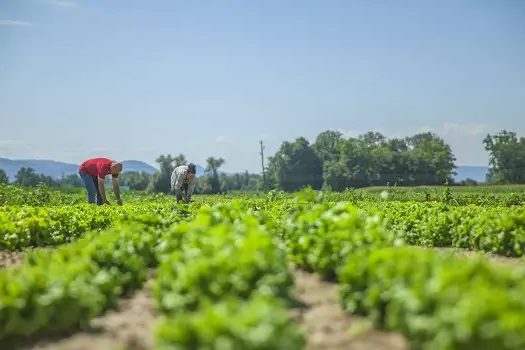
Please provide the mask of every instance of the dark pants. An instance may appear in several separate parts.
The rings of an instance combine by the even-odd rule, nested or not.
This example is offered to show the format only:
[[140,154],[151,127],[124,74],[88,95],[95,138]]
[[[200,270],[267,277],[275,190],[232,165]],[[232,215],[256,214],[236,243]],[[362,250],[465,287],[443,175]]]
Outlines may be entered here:
[[95,203],[98,205],[102,205],[103,203],[101,195],[99,189],[98,184],[98,180],[97,176],[95,176],[85,173],[79,173],[80,176],[84,183],[84,185],[87,191],[87,196],[89,204],[90,203]]
[[[184,199],[185,198],[187,198],[188,186],[188,184],[187,183],[183,183],[183,184],[179,191],[175,191],[175,193],[177,201],[178,202]],[[184,193],[184,198],[183,196]]]

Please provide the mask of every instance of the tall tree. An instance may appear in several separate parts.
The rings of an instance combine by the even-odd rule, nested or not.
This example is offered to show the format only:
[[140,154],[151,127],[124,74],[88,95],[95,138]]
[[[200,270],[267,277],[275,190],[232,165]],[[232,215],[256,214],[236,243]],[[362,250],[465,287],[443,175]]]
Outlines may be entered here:
[[0,184],[5,184],[9,183],[9,180],[7,175],[5,171],[6,170],[0,169]]
[[180,154],[174,158],[174,166],[177,167],[182,165],[186,165],[187,163],[186,157],[182,154]]
[[[219,174],[219,179],[221,186],[221,190],[225,192],[234,191],[248,191],[252,192],[256,191],[263,186],[262,181],[262,176],[258,174],[250,174],[246,171],[243,173],[237,173],[229,175],[223,173]],[[261,181],[261,183],[258,182]]]
[[338,131],[332,131],[328,130],[323,132],[318,135],[315,142],[312,146],[314,150],[320,159],[324,162],[328,161],[332,162],[338,159],[339,152],[338,148],[340,144],[343,140],[343,134]]
[[219,175],[218,170],[225,162],[223,158],[219,158],[209,157],[207,160],[207,166],[205,172],[209,180],[210,189],[211,193],[218,193],[221,191],[221,187],[219,179]]
[[60,187],[82,187],[83,183],[80,177],[76,174],[70,174],[60,179],[58,183]]
[[121,181],[122,185],[127,186],[132,190],[142,191],[147,189],[148,186],[153,176],[143,171],[141,172],[126,172],[121,175]]
[[405,139],[409,150],[409,183],[415,185],[421,185],[425,184],[436,185],[441,185],[448,181],[452,182],[452,176],[454,172],[455,165],[454,164],[455,158],[449,145],[436,135],[432,133],[428,132],[414,135]]
[[29,167],[21,167],[15,176],[15,182],[13,183],[23,186],[28,186],[32,187],[37,186],[40,182],[50,187],[55,187],[59,184],[52,177],[41,174],[37,174],[33,168]]
[[37,174],[33,168],[29,167],[21,167],[16,174],[14,183],[23,186],[35,186],[38,184],[39,178],[38,174]]
[[488,135],[484,140],[485,148],[489,153],[489,160],[490,168],[488,176],[491,182],[504,183],[525,183],[525,137],[518,138],[516,133],[503,130],[499,133],[495,135]]
[[160,171],[154,174],[151,184],[149,189],[155,192],[169,193],[171,189],[171,175],[173,171],[174,167],[174,158],[169,154],[165,156],[161,155],[155,160],[159,165]]
[[315,189],[321,188],[322,182],[322,162],[321,160],[305,138],[301,137],[292,142],[284,142],[274,156],[269,158],[269,173],[278,187],[286,191],[296,191],[306,186],[310,186]]

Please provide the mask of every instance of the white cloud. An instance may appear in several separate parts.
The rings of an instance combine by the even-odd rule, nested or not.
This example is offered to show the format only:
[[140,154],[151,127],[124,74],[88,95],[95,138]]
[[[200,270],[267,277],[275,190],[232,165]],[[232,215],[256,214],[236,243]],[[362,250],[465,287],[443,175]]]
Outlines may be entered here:
[[214,140],[218,143],[223,144],[232,144],[233,142],[233,140],[225,136],[219,136]]
[[13,20],[5,19],[0,19],[0,26],[30,26],[32,25],[30,22],[26,21]]
[[442,128],[443,134],[460,134],[474,136],[483,135],[490,131],[490,128],[486,124],[480,123],[445,123]]

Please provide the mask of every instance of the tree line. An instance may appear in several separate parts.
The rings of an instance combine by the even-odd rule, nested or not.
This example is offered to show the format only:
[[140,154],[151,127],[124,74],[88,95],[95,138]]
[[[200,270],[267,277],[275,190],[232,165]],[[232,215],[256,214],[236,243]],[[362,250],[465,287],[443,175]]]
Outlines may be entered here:
[[270,187],[276,187],[288,191],[295,191],[305,186],[310,186],[317,190],[322,187],[337,191],[345,189],[387,184],[410,185],[437,185],[452,181],[455,159],[449,145],[436,135],[431,133],[422,133],[409,137],[388,139],[378,132],[369,132],[357,137],[344,138],[342,133],[335,131],[326,131],[319,134],[311,146],[306,139],[301,137],[292,142],[284,142],[274,156],[270,158],[268,169]]
[[[197,193],[223,193],[233,191],[257,191],[275,189],[295,191],[307,186],[317,189],[323,188],[338,191],[345,189],[379,185],[440,185],[453,182],[453,178],[456,160],[449,145],[436,134],[428,132],[402,138],[387,138],[378,132],[369,132],[356,137],[345,138],[340,131],[324,131],[318,135],[314,143],[310,144],[303,136],[293,141],[283,142],[277,152],[269,158],[264,177],[246,172],[228,175],[219,171],[226,161],[222,158],[208,157],[204,175],[198,178]],[[488,135],[483,141],[485,149],[489,154],[490,169],[487,178],[488,183],[525,183],[525,137],[519,138],[516,133],[505,130],[493,135]],[[174,157],[169,154],[159,156],[156,160],[159,166],[159,171],[153,174],[142,172],[127,172],[122,174],[121,184],[134,190],[169,193],[171,173],[176,166],[187,164],[187,159],[182,153]],[[21,168],[16,175],[14,183],[23,186],[36,186],[39,182],[51,187],[79,187],[83,184],[76,173],[57,180],[42,174],[36,174],[33,168]],[[7,183],[8,179],[4,170],[0,169],[0,183]],[[475,182],[467,180],[467,184]]]

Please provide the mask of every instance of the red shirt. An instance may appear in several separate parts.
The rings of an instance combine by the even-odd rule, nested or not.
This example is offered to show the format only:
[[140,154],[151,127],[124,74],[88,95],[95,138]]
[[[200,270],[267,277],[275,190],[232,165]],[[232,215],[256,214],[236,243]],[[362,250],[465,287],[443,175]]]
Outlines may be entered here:
[[106,158],[93,158],[85,161],[80,165],[79,170],[80,173],[86,173],[97,177],[103,179],[105,178],[105,176],[110,174],[110,167],[113,160]]

